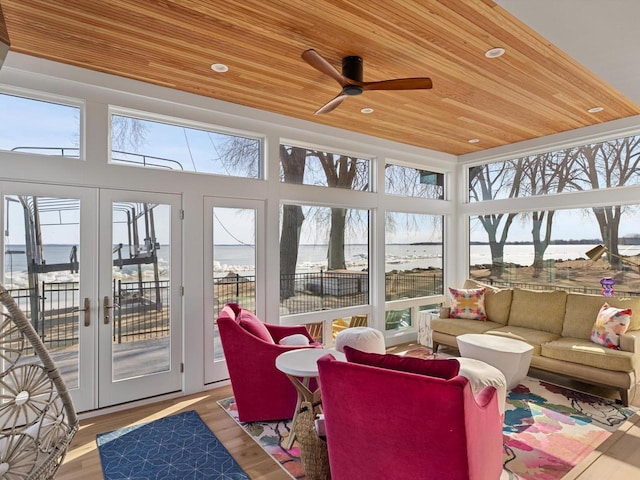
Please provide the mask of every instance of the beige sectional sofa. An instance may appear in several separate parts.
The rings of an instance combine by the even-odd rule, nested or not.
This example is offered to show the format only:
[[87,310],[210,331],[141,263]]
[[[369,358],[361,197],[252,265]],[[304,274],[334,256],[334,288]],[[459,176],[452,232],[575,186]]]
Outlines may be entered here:
[[[634,394],[640,362],[640,296],[625,299],[556,291],[538,291],[515,288],[511,289],[499,289],[467,279],[463,288],[486,287],[485,306],[487,321],[448,318],[449,309],[443,308],[439,319],[432,319],[431,323],[434,351],[441,344],[456,347],[456,336],[466,333],[478,333],[503,336],[524,341],[533,346],[532,368],[564,375],[592,384],[618,388],[623,405],[629,405],[629,396]],[[620,336],[620,350],[608,348],[590,341],[590,334],[599,311],[605,302],[616,308],[631,308],[633,313],[628,331]]]

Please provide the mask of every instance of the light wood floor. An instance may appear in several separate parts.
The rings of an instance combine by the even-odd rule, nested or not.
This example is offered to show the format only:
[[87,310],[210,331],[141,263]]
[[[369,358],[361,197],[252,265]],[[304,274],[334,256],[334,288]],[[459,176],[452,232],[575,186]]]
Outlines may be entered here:
[[[146,422],[186,410],[196,410],[201,417],[249,476],[253,479],[276,480],[292,480],[279,465],[273,460],[218,406],[217,401],[233,394],[229,386],[126,410],[85,419],[80,422],[80,428],[71,445],[66,458],[57,476],[57,480],[98,480],[103,478],[95,439],[97,434],[124,427],[132,424]],[[640,415],[636,414],[590,455],[570,472],[563,480],[624,480],[640,478]],[[582,384],[539,372],[531,372],[536,376],[574,388],[607,397],[615,398],[615,392]],[[416,347],[414,343],[391,349],[395,354]],[[640,391],[631,402],[635,406],[640,407]]]
[[291,480],[288,474],[255,443],[216,402],[233,395],[229,386],[134,408],[124,411],[88,418],[80,421],[80,429],[73,440],[64,462],[56,476],[56,480],[97,480],[103,478],[95,435],[134,424],[146,422],[184,411],[195,410],[245,471],[253,479],[278,480]]

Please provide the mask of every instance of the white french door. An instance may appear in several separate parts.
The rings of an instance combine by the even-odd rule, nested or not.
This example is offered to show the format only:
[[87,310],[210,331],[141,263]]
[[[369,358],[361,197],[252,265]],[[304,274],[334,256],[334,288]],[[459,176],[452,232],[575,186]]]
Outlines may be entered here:
[[218,331],[215,321],[220,311],[226,303],[233,302],[252,311],[258,311],[263,294],[258,287],[265,284],[264,269],[264,256],[261,249],[264,244],[264,203],[260,201],[222,198],[206,198],[204,205],[205,218],[204,237],[205,252],[203,252],[205,279],[204,306],[205,318],[204,335],[205,383],[212,383],[228,378],[228,372]]
[[181,360],[181,222],[179,216],[182,201],[179,196],[103,190],[90,188],[28,184],[0,183],[4,232],[2,239],[3,282],[25,312],[58,366],[79,412],[178,390],[181,386],[180,364]]
[[109,190],[100,190],[100,239],[98,296],[100,314],[96,322],[98,333],[98,403],[101,407],[180,390],[182,378],[181,367],[181,310],[181,197],[177,195]]

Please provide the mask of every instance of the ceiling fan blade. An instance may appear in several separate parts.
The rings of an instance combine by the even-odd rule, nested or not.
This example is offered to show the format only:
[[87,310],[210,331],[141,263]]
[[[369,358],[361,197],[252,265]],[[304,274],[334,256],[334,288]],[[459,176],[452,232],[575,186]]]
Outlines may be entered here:
[[333,78],[343,87],[349,83],[347,79],[326,60],[313,49],[308,49],[301,54],[303,60],[304,60],[319,71]]
[[424,89],[432,89],[432,82],[430,78],[425,77],[423,78],[413,78],[395,79],[373,82],[350,82],[360,86],[365,90],[401,90]]
[[325,114],[330,112],[337,108],[348,95],[340,94],[331,100],[315,112],[314,115],[321,114]]

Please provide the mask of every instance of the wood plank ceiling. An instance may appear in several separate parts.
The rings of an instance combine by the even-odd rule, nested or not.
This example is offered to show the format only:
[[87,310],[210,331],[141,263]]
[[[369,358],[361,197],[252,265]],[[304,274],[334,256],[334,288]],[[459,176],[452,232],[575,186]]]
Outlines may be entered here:
[[[372,0],[362,1],[322,0],[309,1],[217,0],[0,0],[14,51],[189,92],[365,134],[458,155],[639,114],[640,108],[490,0]],[[312,47],[340,71],[342,56],[357,55],[364,59],[364,81],[427,76],[433,80],[433,90],[369,91],[349,98],[330,114],[313,116],[316,110],[339,93],[339,84],[302,61],[300,54]],[[490,60],[483,54],[494,46],[506,49],[505,55]],[[223,63],[229,66],[227,74],[214,73],[211,63]],[[587,113],[589,107],[604,106],[601,113]],[[364,106],[375,109],[368,116],[359,112]]]

